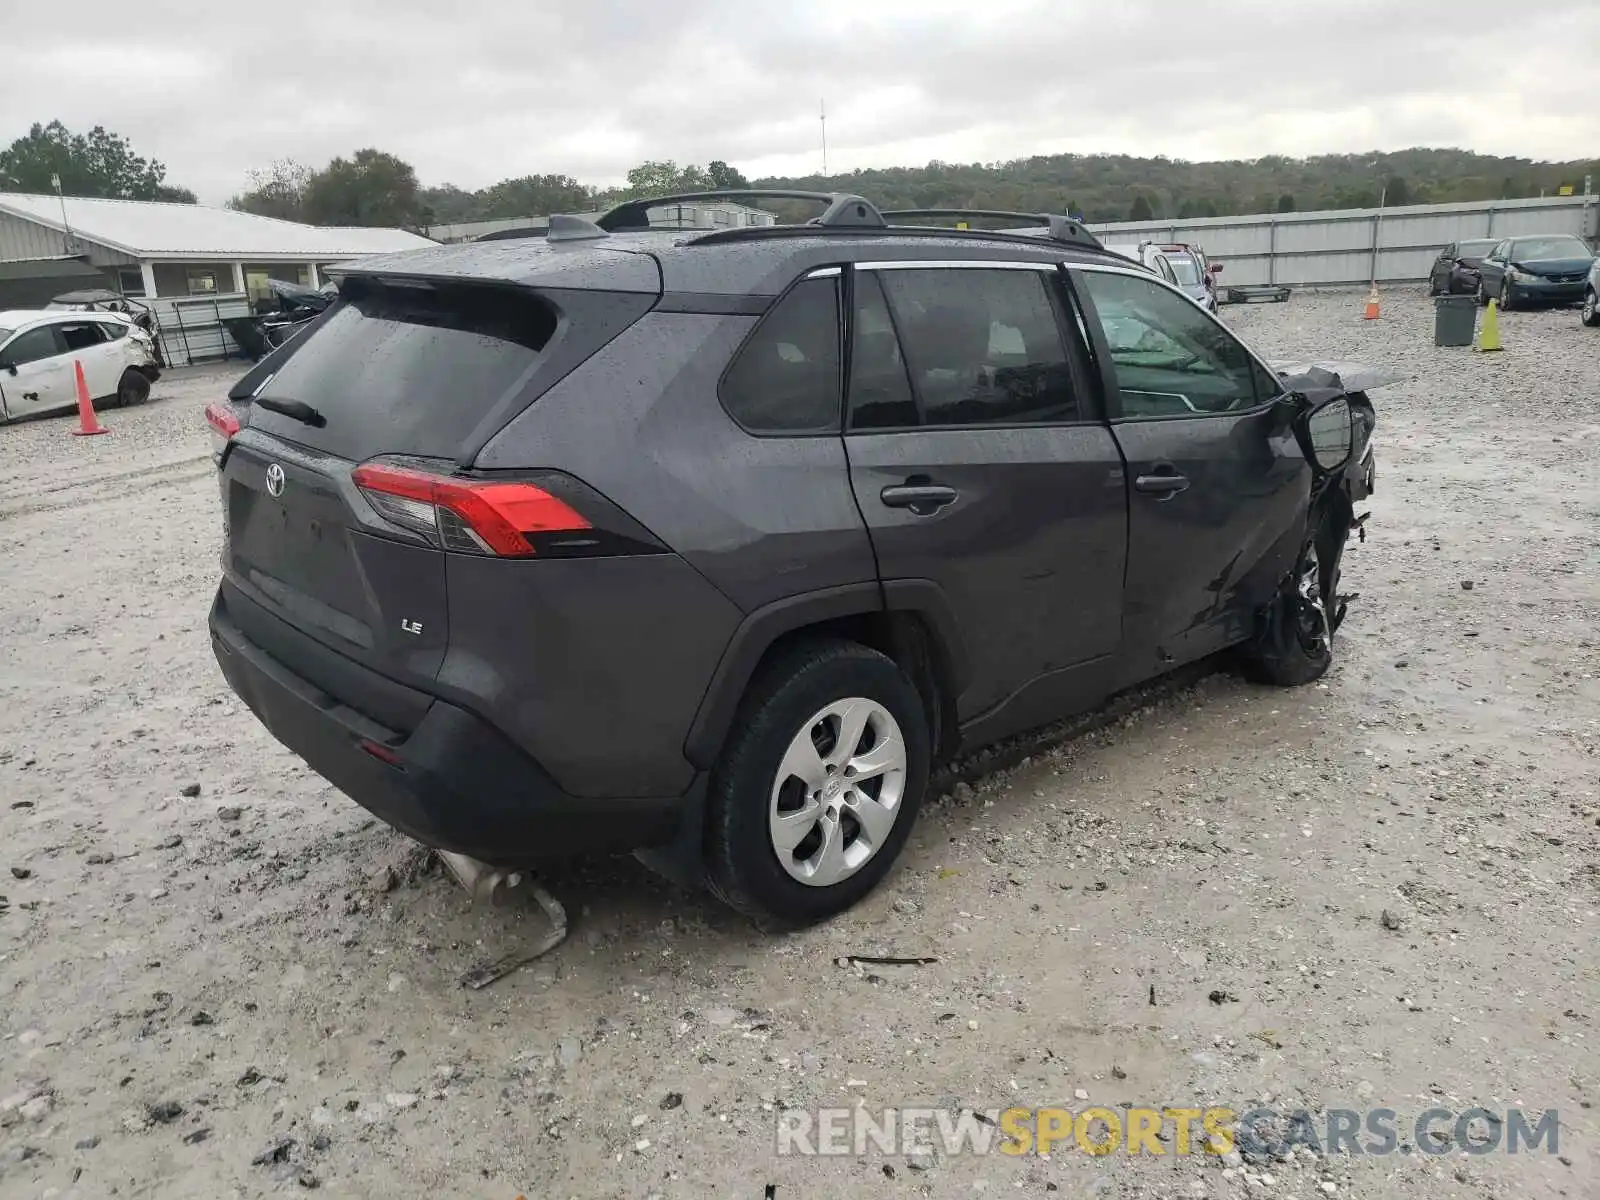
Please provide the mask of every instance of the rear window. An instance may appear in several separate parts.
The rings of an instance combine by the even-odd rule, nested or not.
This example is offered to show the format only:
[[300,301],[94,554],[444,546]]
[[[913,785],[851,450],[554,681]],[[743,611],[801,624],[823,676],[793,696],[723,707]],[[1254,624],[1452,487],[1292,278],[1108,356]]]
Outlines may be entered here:
[[465,439],[505,396],[523,387],[539,364],[557,326],[557,311],[540,297],[519,289],[464,285],[413,287],[381,285],[351,277],[344,285],[344,301],[311,332],[257,395],[262,398],[301,402],[320,412],[326,424],[318,428],[255,405],[250,424],[282,438],[356,461],[387,451],[442,458],[457,455]]

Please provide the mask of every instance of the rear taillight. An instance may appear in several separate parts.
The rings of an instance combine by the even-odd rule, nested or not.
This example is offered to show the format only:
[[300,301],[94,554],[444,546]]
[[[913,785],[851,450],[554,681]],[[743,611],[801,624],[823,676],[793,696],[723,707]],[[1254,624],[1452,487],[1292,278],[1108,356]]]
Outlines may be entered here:
[[512,558],[540,556],[562,557],[660,552],[663,548],[654,538],[604,498],[572,478],[557,472],[537,472],[516,478],[480,478],[440,473],[378,460],[357,466],[351,477],[376,512],[387,521],[449,551]]
[[225,402],[216,402],[205,406],[205,416],[211,430],[214,461],[220,463],[232,438],[239,432],[241,425],[237,415],[231,406]]

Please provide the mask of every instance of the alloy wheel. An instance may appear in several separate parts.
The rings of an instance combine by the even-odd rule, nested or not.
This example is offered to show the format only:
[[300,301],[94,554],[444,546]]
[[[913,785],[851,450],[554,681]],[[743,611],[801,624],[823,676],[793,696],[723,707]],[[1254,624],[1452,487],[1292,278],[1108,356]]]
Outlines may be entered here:
[[777,770],[770,799],[769,818],[771,846],[784,870],[794,879],[809,886],[827,887],[855,875],[887,841],[898,820],[907,780],[907,752],[900,727],[886,707],[868,698],[852,697],[836,701],[817,712],[795,734]]

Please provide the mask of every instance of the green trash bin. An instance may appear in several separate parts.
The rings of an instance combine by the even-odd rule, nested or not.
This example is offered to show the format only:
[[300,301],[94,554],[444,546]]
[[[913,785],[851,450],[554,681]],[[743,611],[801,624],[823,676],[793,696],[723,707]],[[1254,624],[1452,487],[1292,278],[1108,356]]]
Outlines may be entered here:
[[1474,338],[1477,306],[1476,297],[1471,295],[1445,295],[1436,297],[1435,345],[1444,347],[1451,346],[1471,346]]

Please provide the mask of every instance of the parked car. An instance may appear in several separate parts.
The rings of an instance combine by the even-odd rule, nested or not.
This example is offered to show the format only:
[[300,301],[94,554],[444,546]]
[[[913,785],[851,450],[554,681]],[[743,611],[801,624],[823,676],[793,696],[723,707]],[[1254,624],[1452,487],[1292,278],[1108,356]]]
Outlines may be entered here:
[[1585,283],[1581,314],[1582,324],[1591,327],[1600,327],[1600,257],[1591,266]]
[[1208,311],[1215,312],[1218,305],[1215,276],[1222,271],[1222,265],[1210,263],[1201,248],[1193,244],[1143,242],[1135,245],[1121,244],[1107,247],[1142,264],[1182,290]]
[[1444,248],[1432,266],[1429,278],[1429,295],[1452,294],[1474,294],[1478,291],[1479,271],[1482,260],[1498,245],[1498,238],[1462,240]]
[[1477,294],[1480,305],[1486,305],[1491,297],[1498,297],[1500,308],[1507,309],[1530,303],[1572,303],[1582,299],[1586,278],[1595,259],[1595,253],[1577,236],[1563,234],[1502,239],[1482,261]]
[[135,404],[146,400],[152,383],[160,377],[153,337],[120,313],[61,310],[18,310],[0,312],[0,417],[7,420],[75,409],[77,404],[75,363],[81,363],[91,397],[95,403]]
[[798,924],[838,913],[877,885],[906,841],[936,762],[1096,705],[1116,690],[1232,647],[1255,676],[1281,686],[1319,679],[1332,661],[1343,547],[1373,483],[1371,375],[1312,363],[1285,374],[1176,287],[1111,253],[1070,218],[1038,217],[1046,237],[932,228],[852,196],[811,195],[826,210],[807,225],[652,232],[648,207],[705,195],[625,203],[596,221],[554,217],[549,237],[449,245],[340,266],[337,304],[211,406],[226,532],[222,576],[208,624],[227,682],[275,736],[371,812],[425,844],[505,870],[594,850],[633,850],[761,919]]

